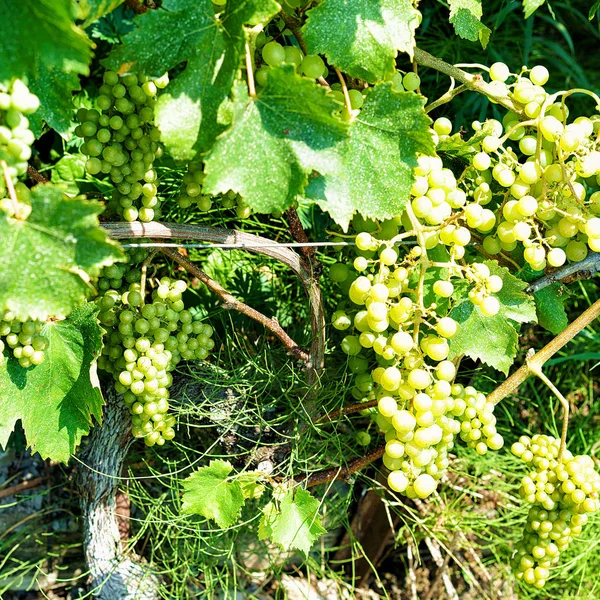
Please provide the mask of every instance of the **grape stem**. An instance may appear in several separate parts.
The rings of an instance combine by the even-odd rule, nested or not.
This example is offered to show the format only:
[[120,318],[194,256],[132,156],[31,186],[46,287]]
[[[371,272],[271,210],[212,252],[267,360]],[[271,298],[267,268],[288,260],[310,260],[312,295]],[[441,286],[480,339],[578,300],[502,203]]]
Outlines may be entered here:
[[385,442],[367,453],[365,456],[350,461],[345,465],[331,468],[316,472],[304,479],[296,478],[297,483],[305,483],[306,488],[340,479],[344,479],[382,457],[385,452]]
[[522,117],[524,115],[522,106],[514,102],[506,95],[499,95],[492,85],[485,82],[480,74],[473,75],[446,62],[415,46],[414,53],[414,61],[420,65],[432,68],[449,76],[462,83],[469,89],[483,94],[493,101]]
[[582,330],[600,316],[600,300],[597,300],[566,328],[538,352],[528,358],[524,364],[490,394],[488,396],[488,401],[496,404],[513,392],[532,374],[540,370],[543,365],[557,352],[570,341]]
[[246,40],[245,47],[245,55],[246,67],[248,83],[248,89],[250,97],[255,98],[256,96],[256,91],[253,70],[253,65],[252,56],[249,43]]
[[525,363],[530,373],[540,378],[559,400],[563,408],[563,423],[562,427],[560,447],[557,459],[560,461],[564,453],[566,446],[566,442],[569,420],[570,407],[568,402],[556,387],[543,372],[541,365],[534,361],[535,352],[531,348],[527,354]]
[[11,178],[8,172],[8,168],[7,164],[5,160],[0,160],[0,167],[2,167],[4,177],[8,191],[10,197],[12,202],[15,213],[14,218],[19,219],[19,213],[20,215],[18,200],[14,186]]
[[211,278],[192,262],[179,253],[177,249],[164,247],[160,249],[164,254],[176,262],[192,275],[196,277],[218,296],[224,301],[224,308],[228,310],[235,310],[262,324],[280,340],[292,354],[306,363],[310,362],[309,354],[302,349],[281,327],[275,319],[270,319],[255,309],[244,303],[238,300],[217,282]]
[[455,79],[451,77],[451,85],[449,90],[432,103],[425,107],[425,112],[428,113],[434,110],[440,106],[447,103],[451,102],[454,98],[465,91],[469,89],[467,85],[463,84],[455,88]]
[[340,408],[322,416],[314,421],[315,423],[331,422],[336,420],[343,416],[361,411],[378,405],[378,400],[375,399]]
[[342,87],[342,92],[343,92],[346,109],[349,115],[349,122],[353,122],[351,121],[354,120],[354,114],[352,108],[348,90],[345,80],[341,72],[338,68],[334,66],[334,69]]
[[147,274],[147,270],[149,265],[157,252],[156,250],[150,252],[148,256],[143,262],[141,266],[140,292],[142,300],[142,307],[145,302],[145,294]]

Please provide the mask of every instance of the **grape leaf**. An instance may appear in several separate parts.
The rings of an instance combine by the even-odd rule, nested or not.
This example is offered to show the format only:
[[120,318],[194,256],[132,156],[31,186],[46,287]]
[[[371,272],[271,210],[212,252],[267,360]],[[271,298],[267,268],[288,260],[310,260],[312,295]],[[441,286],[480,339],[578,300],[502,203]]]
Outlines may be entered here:
[[78,14],[78,18],[85,21],[82,25],[84,29],[103,16],[115,10],[118,6],[122,4],[124,0],[77,0]]
[[546,0],[523,0],[523,7],[525,15],[525,18],[529,18],[536,10],[544,4]]
[[454,134],[439,142],[436,147],[437,154],[442,154],[448,157],[460,158],[465,159],[470,162],[470,159],[481,150],[480,145],[484,138],[493,133],[493,123],[487,121],[482,124],[482,128],[477,131],[468,139],[463,139],[461,133]]
[[356,211],[366,217],[381,219],[390,218],[400,214],[408,199],[411,186],[414,180],[413,169],[417,164],[417,153],[435,155],[435,149],[429,129],[431,121],[423,110],[424,98],[412,92],[394,92],[390,83],[375,86],[368,95],[358,117],[349,128],[349,139],[338,145],[336,156],[319,168],[314,167],[321,175],[311,178],[306,196],[314,200],[346,230],[349,222]]
[[0,13],[3,17],[0,23],[0,33],[2,56],[0,63],[0,80],[26,76],[33,80],[39,72],[50,73],[63,70],[67,72],[87,75],[89,71],[88,65],[92,56],[91,43],[83,31],[74,24],[71,0],[0,0]]
[[383,80],[395,72],[395,61],[398,51],[405,52],[412,58],[415,42],[415,31],[420,22],[420,12],[414,8],[412,0],[324,0],[308,12],[308,19],[303,29],[305,41],[310,54],[324,54],[330,63],[352,76],[373,83]]
[[497,315],[490,317],[484,316],[479,308],[466,299],[461,302],[451,310],[450,316],[459,323],[458,333],[450,340],[450,358],[460,355],[465,355],[489,365],[507,374],[517,352],[518,336],[516,328],[519,323],[536,322],[535,304],[532,297],[523,291],[527,287],[526,283],[514,276],[505,268],[498,266],[494,261],[485,261],[491,273],[500,276],[503,281],[503,288],[496,295],[500,303],[500,309]]
[[237,84],[234,91],[234,112],[232,126],[217,140],[205,163],[206,176],[203,186],[205,193],[218,194],[232,190],[240,194],[253,209],[259,212],[282,211],[289,207],[297,195],[302,194],[307,181],[307,173],[329,165],[337,144],[344,139],[346,128],[332,113],[340,106],[324,89],[308,79],[298,76],[290,65],[282,68],[270,69],[265,87],[256,98],[249,97],[244,83]]
[[[186,69],[172,80],[158,99],[155,120],[166,148],[175,159],[189,160],[198,152],[206,152],[223,129],[217,118],[219,107],[229,94],[240,65],[240,58],[244,53],[245,34],[244,27],[265,23],[279,11],[279,5],[272,0],[243,0],[227,3],[223,13],[216,16],[211,0],[165,0],[161,9],[149,11],[135,20],[137,27],[125,37],[123,45],[116,48],[106,61],[109,67],[118,69],[122,63],[133,64],[136,70],[157,76],[186,60]],[[173,30],[178,32],[174,43]],[[148,39],[153,39],[153,44],[148,44]]]
[[59,70],[49,70],[46,65],[42,64],[37,72],[29,76],[29,89],[40,98],[40,107],[36,112],[29,116],[30,128],[38,138],[42,132],[42,122],[44,121],[59,133],[65,135],[70,128],[73,117],[74,107],[72,99],[73,92],[81,89],[79,78],[76,73]]
[[539,325],[548,331],[556,335],[566,328],[569,322],[564,306],[564,301],[567,296],[567,289],[558,282],[553,284],[535,292],[534,297]]
[[9,350],[5,350],[6,362],[0,369],[0,446],[6,447],[7,442],[17,420],[21,420],[28,444],[43,457],[66,463],[84,436],[88,434],[94,418],[101,422],[103,400],[95,372],[95,361],[102,348],[102,330],[96,318],[97,308],[91,303],[86,303],[72,311],[66,320],[45,323],[42,332],[49,342],[42,365],[23,369]]
[[36,186],[31,193],[32,213],[26,221],[19,221],[8,217],[4,212],[0,211],[0,308],[10,309],[20,318],[31,317],[45,320],[49,316],[66,316],[85,299],[86,294],[89,290],[88,276],[96,276],[101,268],[123,258],[123,254],[118,244],[110,240],[104,230],[99,226],[97,216],[103,209],[100,203],[78,198],[66,198],[62,191],[50,184]]
[[272,503],[266,506],[259,527],[259,538],[264,539],[268,537],[278,544],[286,551],[296,548],[308,555],[311,547],[319,536],[326,533],[326,529],[322,526],[318,515],[319,501],[311,496],[309,492],[301,488],[289,489],[282,500],[278,512]]
[[227,480],[233,469],[231,463],[221,460],[211,460],[209,466],[199,469],[182,482],[184,488],[182,510],[182,514],[198,514],[208,519],[215,520],[220,527],[228,527],[234,524],[238,518],[245,500],[240,483],[237,479]]
[[456,34],[465,39],[476,42],[479,41],[485,50],[490,38],[491,30],[481,22],[482,12],[482,4],[481,0],[449,0],[450,12],[450,22],[453,26]]

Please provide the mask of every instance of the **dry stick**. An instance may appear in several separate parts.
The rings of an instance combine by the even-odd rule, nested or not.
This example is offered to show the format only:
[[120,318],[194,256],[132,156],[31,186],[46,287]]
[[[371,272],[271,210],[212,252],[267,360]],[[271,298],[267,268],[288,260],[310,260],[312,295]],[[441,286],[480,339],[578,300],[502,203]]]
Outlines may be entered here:
[[12,486],[4,489],[0,489],[0,498],[4,498],[26,491],[28,491],[37,487],[47,481],[47,477],[37,477]]
[[[291,233],[296,242],[303,243],[307,243],[309,240],[296,210],[293,206],[284,211],[287,218]],[[316,250],[312,247],[301,247],[301,251],[305,257],[311,264],[314,270],[319,265],[313,263],[316,261]]]
[[499,95],[492,85],[485,82],[479,74],[473,75],[446,62],[434,56],[419,48],[414,48],[414,58],[415,62],[423,66],[430,67],[451,77],[464,84],[470,89],[483,94],[509,110],[521,116],[523,115],[523,106],[516,104],[506,95]]
[[318,375],[324,367],[324,348],[320,341],[324,336],[325,320],[320,286],[313,278],[310,270],[298,254],[270,239],[239,231],[182,224],[161,223],[155,222],[147,223],[135,222],[131,223],[119,222],[101,224],[113,239],[123,239],[147,238],[156,239],[187,239],[195,241],[233,245],[243,250],[246,245],[248,251],[268,256],[290,267],[300,279],[309,300],[312,336],[309,367]]
[[27,167],[27,174],[35,183],[40,184],[46,184],[51,182],[32,166],[33,165],[28,164]]
[[511,393],[532,374],[540,370],[544,363],[548,361],[552,356],[571,340],[582,330],[593,321],[600,316],[600,300],[597,300],[563,331],[538,352],[529,359],[516,371],[506,380],[500,385],[488,396],[488,400],[495,404],[499,402]]
[[299,482],[306,481],[306,487],[312,487],[324,483],[339,479],[343,479],[349,476],[363,468],[369,464],[382,457],[385,452],[385,444],[381,444],[372,450],[363,457],[349,461],[347,465],[326,469],[312,474],[306,479],[297,479]]
[[9,194],[12,201],[16,219],[19,219],[19,205],[18,200],[14,186],[11,178],[8,172],[8,168],[7,164],[5,160],[0,160],[0,167],[2,167],[4,177]]
[[315,421],[316,423],[325,422],[330,422],[335,420],[342,416],[355,413],[371,407],[377,406],[379,400],[370,400],[368,401],[359,403],[346,407],[341,408],[324,415]]
[[238,300],[231,294],[224,289],[219,283],[212,279],[205,273],[190,261],[173,248],[161,248],[162,252],[182,266],[183,268],[203,282],[208,288],[219,296],[224,302],[224,308],[230,310],[235,310],[251,318],[260,323],[277,336],[293,355],[307,363],[310,361],[309,355],[303,350],[297,344],[281,327],[278,322],[267,317],[253,308]]

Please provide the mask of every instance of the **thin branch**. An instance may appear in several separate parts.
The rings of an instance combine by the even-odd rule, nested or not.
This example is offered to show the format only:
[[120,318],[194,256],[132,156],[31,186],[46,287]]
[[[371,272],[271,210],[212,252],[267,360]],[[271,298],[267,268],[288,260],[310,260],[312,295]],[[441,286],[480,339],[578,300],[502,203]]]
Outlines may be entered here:
[[296,39],[302,51],[305,55],[309,54],[301,32],[302,22],[300,19],[298,19],[282,10],[279,14],[280,17],[284,22],[286,26],[292,33]]
[[453,100],[457,96],[465,91],[469,89],[464,83],[463,85],[459,86],[448,91],[441,96],[430,104],[425,107],[425,112],[428,113],[434,110],[440,106],[449,102]]
[[30,164],[28,164],[27,169],[27,174],[29,178],[33,180],[37,184],[45,184],[50,183],[50,180],[45,177]]
[[225,309],[237,311],[260,323],[280,339],[280,340],[292,354],[306,363],[310,362],[310,357],[281,327],[277,321],[267,317],[255,309],[236,299],[233,295],[228,292],[217,282],[211,278],[193,263],[179,253],[175,248],[160,248],[164,254],[180,264],[183,268],[203,282],[206,286],[223,300]]
[[[305,243],[309,241],[308,237],[297,212],[294,207],[290,207],[285,212],[290,229],[290,232],[296,242]],[[314,271],[317,266],[318,262],[316,258],[316,250],[312,247],[302,247],[301,251],[304,256],[311,264]]]
[[338,419],[342,416],[355,413],[378,405],[378,400],[370,400],[368,401],[359,403],[342,408],[331,412],[318,418],[315,422],[319,423],[324,422],[330,422],[334,421]]
[[507,95],[499,95],[494,87],[484,81],[481,75],[472,75],[434,56],[419,48],[414,48],[414,61],[421,65],[432,68],[449,76],[466,85],[469,89],[483,94],[497,103],[520,116],[524,116],[522,106],[513,102]]
[[47,481],[47,477],[37,477],[12,486],[4,489],[0,489],[0,499],[4,498],[27,491],[31,490],[41,485]]
[[317,281],[313,277],[310,267],[302,259],[300,255],[270,239],[239,231],[182,224],[161,223],[155,222],[147,223],[135,222],[131,223],[120,222],[101,224],[113,239],[130,239],[141,238],[189,240],[232,245],[242,250],[246,245],[248,251],[268,256],[286,265],[294,271],[301,281],[309,301],[312,337],[310,353],[311,360],[309,366],[314,372],[315,379],[324,367],[324,350],[321,341],[325,332],[325,319],[321,291]]
[[563,331],[526,362],[506,380],[501,384],[488,396],[488,400],[495,404],[499,402],[511,393],[532,374],[534,369],[540,369],[549,359],[588,325],[600,316],[600,300],[598,300],[587,309]]
[[306,487],[312,487],[324,483],[340,479],[344,479],[378,459],[382,457],[385,451],[385,444],[381,444],[369,452],[363,457],[349,461],[347,465],[327,469],[311,474],[306,481]]
[[530,284],[526,291],[529,293],[534,293],[556,282],[560,282],[569,283],[575,280],[589,278],[600,271],[600,253],[594,252],[589,252],[585,259],[576,263],[568,264],[556,269],[550,273]]

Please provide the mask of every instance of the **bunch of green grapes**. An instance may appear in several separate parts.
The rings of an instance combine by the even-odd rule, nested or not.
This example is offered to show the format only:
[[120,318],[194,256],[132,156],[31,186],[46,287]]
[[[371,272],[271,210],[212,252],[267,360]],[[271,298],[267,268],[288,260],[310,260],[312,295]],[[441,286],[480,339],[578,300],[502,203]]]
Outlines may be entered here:
[[4,350],[8,347],[21,366],[25,368],[42,364],[45,357],[44,352],[48,346],[48,341],[42,332],[44,322],[32,319],[20,320],[9,310],[0,311],[0,367],[4,362]]
[[[106,330],[104,347],[98,361],[99,368],[111,374],[115,380],[115,389],[121,394],[132,416],[132,432],[135,437],[142,438],[148,446],[161,445],[174,437],[174,416],[168,415],[169,403],[169,389],[172,383],[171,372],[181,360],[205,360],[214,346],[212,326],[194,320],[190,312],[185,308],[182,296],[187,287],[186,282],[165,277],[156,282],[150,294],[144,293],[138,280],[140,271],[127,265],[113,265],[105,269],[98,286],[104,293],[95,300],[100,310],[98,317],[100,322]],[[134,255],[129,263],[134,263],[142,257]]]
[[[495,63],[490,69],[490,77],[498,93],[509,96],[523,111],[523,117],[507,111],[501,122],[493,119],[473,126],[480,131],[478,150],[462,178],[461,187],[468,196],[476,199],[481,208],[475,209],[469,217],[468,226],[484,233],[483,248],[489,255],[515,251],[515,257],[522,258],[533,270],[562,266],[567,260],[576,262],[585,259],[589,249],[600,252],[600,145],[597,138],[600,127],[600,113],[578,117],[569,122],[569,111],[565,101],[573,91],[550,94],[543,87],[550,77],[547,69],[541,65],[512,76],[505,63]],[[479,226],[485,222],[485,210],[491,208],[497,221],[482,231]],[[451,132],[452,124],[445,118],[443,127],[438,128],[442,138]]]
[[560,457],[560,440],[546,435],[535,435],[531,438],[524,436],[511,447],[512,453],[535,468],[521,480],[520,496],[532,505],[529,511],[523,537],[517,544],[513,564],[517,577],[538,588],[543,588],[550,573],[550,568],[558,562],[560,553],[566,550],[571,540],[579,534],[588,519],[588,515],[599,509],[600,476],[595,470],[592,458],[586,455],[574,456],[566,449]]
[[130,74],[122,76],[107,70],[103,76],[103,82],[96,103],[98,110],[81,108],[77,113],[79,124],[74,132],[85,140],[80,151],[88,157],[85,170],[92,175],[108,175],[115,186],[112,198],[112,208],[128,222],[139,220],[147,223],[160,216],[160,204],[157,194],[157,174],[153,166],[154,160],[162,155],[162,148],[159,144],[160,132],[154,125],[154,106],[157,89],[165,87],[168,83],[167,75],[154,81],[143,75]]
[[189,208],[195,204],[201,212],[205,212],[210,210],[213,206],[214,200],[219,205],[227,209],[235,209],[238,218],[243,219],[247,218],[252,214],[252,210],[246,203],[241,196],[232,191],[216,198],[202,193],[202,184],[205,178],[202,162],[191,162],[184,176],[177,201],[179,206],[185,209]]
[[[21,80],[17,79],[7,85],[0,82],[0,160],[6,163],[7,172],[14,183],[18,177],[24,175],[27,170],[27,163],[31,155],[31,147],[35,138],[29,127],[29,121],[25,115],[35,112],[39,107],[39,100],[36,95],[32,94]],[[2,176],[0,185],[0,194],[3,198],[6,193]],[[4,170],[0,166],[0,171]]]
[[[383,223],[354,218],[356,256],[350,265],[339,261],[330,270],[330,277],[342,286],[350,299],[333,314],[333,327],[349,333],[342,341],[342,349],[350,357],[349,366],[355,374],[353,394],[357,400],[377,400],[374,422],[386,438],[385,466],[390,470],[389,487],[410,497],[425,497],[431,494],[448,466],[448,455],[457,435],[480,454],[503,447],[503,440],[496,430],[492,404],[478,390],[455,383],[456,367],[448,358],[450,353],[449,341],[456,335],[459,325],[449,314],[449,300],[458,284],[483,317],[495,316],[501,307],[497,295],[503,287],[502,277],[493,272],[493,263],[467,262],[465,249],[472,239],[467,220],[477,202],[460,189],[454,174],[436,157],[420,156],[415,171],[415,180],[406,212]],[[427,275],[432,266],[436,268],[434,280]],[[406,247],[397,245],[402,240],[411,240]]]

